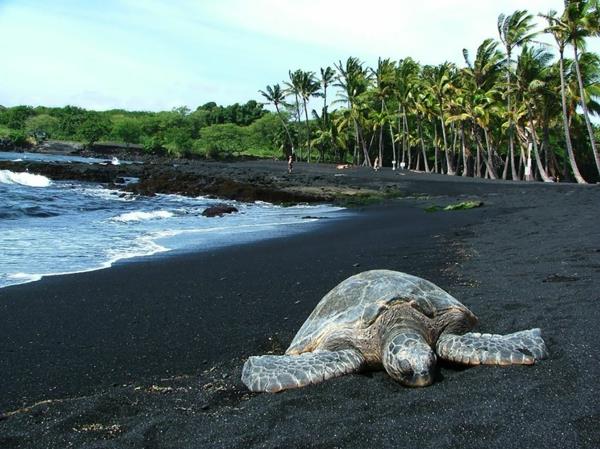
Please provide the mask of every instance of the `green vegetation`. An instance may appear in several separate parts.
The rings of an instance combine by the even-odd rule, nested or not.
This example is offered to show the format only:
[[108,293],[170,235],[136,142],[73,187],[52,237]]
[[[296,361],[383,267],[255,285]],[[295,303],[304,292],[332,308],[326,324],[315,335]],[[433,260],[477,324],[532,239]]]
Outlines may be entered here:
[[58,108],[19,106],[8,108],[0,106],[0,138],[9,139],[13,145],[21,147],[47,139],[79,141],[88,146],[104,141],[124,144],[128,147],[132,146],[150,153],[195,157],[226,158],[242,156],[265,157],[284,156],[281,149],[285,134],[285,113],[283,122],[276,114],[264,110],[263,105],[252,100],[243,105],[235,104],[227,107],[219,106],[212,102],[199,107],[193,112],[184,106],[171,111],[145,112],[114,110],[100,112],[87,110],[73,106]]
[[443,206],[432,205],[425,208],[425,212],[449,211],[466,210],[482,207],[484,203],[481,201],[464,201],[460,202],[441,207]]
[[[0,109],[0,135],[22,143],[27,136],[82,141],[88,145],[104,140],[139,146],[148,152],[222,159],[242,156],[281,157],[293,154],[297,160],[350,163],[371,166],[377,161],[380,165],[443,174],[498,179],[554,181],[573,179],[581,183],[600,180],[600,153],[596,145],[600,131],[591,124],[590,115],[600,115],[600,56],[586,51],[586,40],[600,36],[600,12],[597,0],[565,0],[565,11],[541,13],[543,29],[535,29],[533,14],[523,9],[497,18],[497,39],[485,39],[473,55],[463,48],[464,66],[447,62],[437,65],[422,65],[409,57],[397,61],[380,58],[375,68],[370,68],[354,56],[321,69],[318,74],[300,69],[289,72],[289,80],[267,86],[259,92],[276,111],[270,113],[255,101],[227,106],[207,103],[192,111],[186,107],[161,112],[89,111],[72,106],[53,108],[22,106]],[[308,109],[312,99],[323,98],[321,111]],[[554,41],[554,47],[536,43],[542,33]],[[335,87],[336,99],[328,104],[328,93]]]
[[[320,70],[320,75],[302,70],[290,71],[284,92],[278,83],[259,92],[279,111],[285,106],[293,119],[288,127],[295,132],[287,148],[300,159],[311,161],[314,149],[318,148],[317,161],[343,161],[372,166],[376,160],[384,165],[445,174],[532,181],[537,180],[549,181],[573,178],[581,183],[600,179],[600,158],[596,143],[598,131],[590,123],[589,114],[600,114],[600,56],[585,51],[585,40],[600,36],[600,13],[597,0],[567,0],[562,14],[552,11],[540,15],[545,23],[543,30],[535,30],[534,15],[523,9],[497,18],[498,40],[486,39],[478,48],[473,59],[467,49],[463,49],[464,67],[447,62],[434,66],[422,65],[408,57],[397,61],[380,58],[375,68],[366,67],[359,59],[352,57]],[[307,100],[312,97],[325,97],[329,85],[337,87],[339,109],[328,111],[326,99],[321,112],[312,111],[312,121],[308,120]],[[542,32],[556,41],[555,49],[538,44],[536,39]],[[572,60],[565,55],[566,50],[572,51]]]

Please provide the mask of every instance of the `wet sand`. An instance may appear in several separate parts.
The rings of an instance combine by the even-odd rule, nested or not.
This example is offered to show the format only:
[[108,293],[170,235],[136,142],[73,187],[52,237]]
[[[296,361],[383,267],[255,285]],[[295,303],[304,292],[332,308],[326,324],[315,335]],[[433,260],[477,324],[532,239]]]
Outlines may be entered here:
[[[106,270],[44,279],[40,282],[0,289],[0,413],[0,448],[119,448],[274,447],[507,448],[592,448],[600,446],[600,408],[598,400],[600,291],[597,280],[600,272],[600,189],[596,186],[517,184],[384,171],[377,174],[361,169],[340,173],[331,167],[297,165],[296,180],[317,188],[332,184],[371,190],[372,186],[392,185],[408,197],[354,210],[351,218],[327,221],[310,233],[217,250],[124,263]],[[278,394],[249,394],[239,379],[243,362],[250,355],[282,352],[323,294],[351,274],[374,268],[394,269],[425,277],[449,291],[481,318],[479,330],[503,333],[541,326],[551,357],[531,367],[465,367],[441,363],[434,385],[421,389],[405,389],[382,372],[346,376],[317,385]],[[469,198],[483,200],[483,208],[454,212],[424,212],[426,205],[442,205]],[[283,163],[236,164],[257,179],[268,177]]]

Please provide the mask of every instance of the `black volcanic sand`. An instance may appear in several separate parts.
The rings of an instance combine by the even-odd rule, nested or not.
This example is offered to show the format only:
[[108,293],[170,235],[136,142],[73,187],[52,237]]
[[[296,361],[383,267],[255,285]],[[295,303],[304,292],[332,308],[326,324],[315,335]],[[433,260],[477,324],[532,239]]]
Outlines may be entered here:
[[[349,219],[326,221],[314,232],[215,251],[138,261],[95,272],[47,278],[35,283],[0,289],[0,411],[0,448],[210,448],[214,447],[323,448],[373,447],[394,448],[600,448],[600,403],[598,393],[600,373],[600,290],[596,281],[600,271],[600,190],[597,186],[508,184],[421,175],[354,170],[346,178],[353,187],[373,184],[373,178],[394,184],[407,195],[428,195],[436,198],[390,200],[382,205],[361,208]],[[405,389],[382,372],[346,376],[317,385],[273,395],[248,393],[239,379],[245,357],[268,352],[282,353],[320,298],[340,281],[357,272],[377,268],[401,270],[431,279],[465,303],[480,317],[480,330],[504,333],[541,326],[552,357],[531,367],[465,367],[441,364],[435,384],[423,389]],[[483,208],[464,211],[427,213],[422,209],[429,204],[443,205],[467,198],[483,200]],[[334,170],[299,166],[305,179],[331,176]],[[244,169],[268,175],[269,171],[251,163]]]

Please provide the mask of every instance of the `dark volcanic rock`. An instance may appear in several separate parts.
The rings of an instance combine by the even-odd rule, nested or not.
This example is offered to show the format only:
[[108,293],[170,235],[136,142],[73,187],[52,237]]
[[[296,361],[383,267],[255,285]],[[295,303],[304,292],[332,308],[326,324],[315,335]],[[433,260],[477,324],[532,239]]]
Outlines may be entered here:
[[228,214],[238,212],[238,209],[232,206],[225,204],[220,204],[213,206],[206,209],[201,214],[206,217],[210,217],[223,216],[224,214]]

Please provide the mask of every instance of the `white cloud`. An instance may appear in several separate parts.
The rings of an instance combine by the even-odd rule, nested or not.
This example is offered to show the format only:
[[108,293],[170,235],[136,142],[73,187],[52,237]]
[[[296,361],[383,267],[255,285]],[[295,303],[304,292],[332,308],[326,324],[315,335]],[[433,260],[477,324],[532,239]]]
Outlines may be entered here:
[[3,66],[0,75],[0,104],[11,105],[20,103],[58,105],[73,103],[92,108],[166,109],[184,104],[192,107],[213,100],[222,103],[241,102],[258,97],[257,90],[286,78],[289,69],[315,70],[350,56],[356,56],[373,65],[378,56],[396,58],[410,56],[424,63],[438,63],[448,60],[462,63],[462,47],[473,51],[486,37],[497,37],[496,16],[525,7],[533,13],[561,8],[563,0],[498,0],[420,0],[416,1],[354,0],[221,0],[217,2],[186,0],[105,0],[101,2],[82,2],[74,0],[0,0],[0,42],[11,43],[3,46]]
[[410,56],[427,63],[437,63],[446,60],[459,60],[462,48],[469,45],[476,46],[485,38],[497,36],[496,24],[499,13],[509,14],[525,7],[534,14],[560,8],[563,0],[530,0],[525,4],[520,0],[489,1],[483,0],[420,0],[416,1],[358,0],[307,0],[301,1],[261,0],[231,0],[211,3],[209,7],[212,16],[232,26],[263,34],[272,38],[319,45],[345,55],[358,55],[371,58],[379,56],[397,58]]

